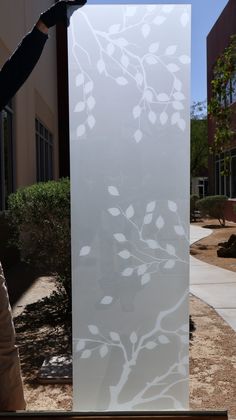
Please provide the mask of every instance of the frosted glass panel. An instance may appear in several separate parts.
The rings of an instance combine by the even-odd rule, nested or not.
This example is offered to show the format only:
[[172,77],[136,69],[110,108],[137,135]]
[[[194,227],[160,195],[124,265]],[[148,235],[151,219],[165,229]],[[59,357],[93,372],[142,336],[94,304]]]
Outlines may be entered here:
[[88,5],[74,13],[69,30],[70,138],[71,156],[73,307],[73,365],[74,409],[82,411],[106,411],[188,409],[188,288],[189,266],[188,256],[189,190],[189,87],[190,47],[190,5],[153,5]]

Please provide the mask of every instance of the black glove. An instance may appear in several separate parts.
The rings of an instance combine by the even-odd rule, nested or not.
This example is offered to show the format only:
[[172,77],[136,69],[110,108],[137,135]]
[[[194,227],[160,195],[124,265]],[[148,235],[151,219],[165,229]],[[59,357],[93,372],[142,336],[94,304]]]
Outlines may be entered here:
[[[40,20],[49,28],[53,26],[59,22],[63,22],[66,26],[69,26],[69,18],[67,14],[67,11],[68,7],[73,6],[75,7],[71,9],[74,11],[78,8],[82,7],[86,4],[87,0],[61,0],[40,15]],[[72,12],[70,16],[71,16],[73,12]]]

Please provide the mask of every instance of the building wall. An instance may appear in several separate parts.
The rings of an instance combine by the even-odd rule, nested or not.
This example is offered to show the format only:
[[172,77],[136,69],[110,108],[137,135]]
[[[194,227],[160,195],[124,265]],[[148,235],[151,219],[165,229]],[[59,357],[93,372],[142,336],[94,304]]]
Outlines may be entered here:
[[[57,70],[56,47],[56,34],[55,29],[50,29],[50,35],[38,64],[26,82],[16,95],[13,101],[14,117],[15,164],[15,184],[16,188],[36,182],[36,152],[35,129],[35,117],[41,120],[43,124],[53,135],[53,166],[54,178],[58,177],[59,170],[58,165],[58,127],[57,104]],[[1,0],[0,9],[0,68],[14,50],[23,37],[33,26],[38,19],[40,13],[49,7],[55,2],[51,0]]]

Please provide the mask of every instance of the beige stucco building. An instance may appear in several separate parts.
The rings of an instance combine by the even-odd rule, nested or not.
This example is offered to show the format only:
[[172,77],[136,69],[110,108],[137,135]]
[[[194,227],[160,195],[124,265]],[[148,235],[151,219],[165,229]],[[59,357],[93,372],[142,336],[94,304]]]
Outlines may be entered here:
[[[50,29],[50,35],[38,64],[24,85],[15,96],[10,104],[0,115],[0,211],[6,207],[6,198],[9,193],[20,187],[32,184],[38,181],[44,181],[52,178],[57,179],[59,175],[58,142],[58,110],[57,87],[57,66],[56,29]],[[11,54],[24,36],[32,27],[37,20],[41,12],[48,8],[55,1],[51,0],[1,0],[0,5],[0,68]]]

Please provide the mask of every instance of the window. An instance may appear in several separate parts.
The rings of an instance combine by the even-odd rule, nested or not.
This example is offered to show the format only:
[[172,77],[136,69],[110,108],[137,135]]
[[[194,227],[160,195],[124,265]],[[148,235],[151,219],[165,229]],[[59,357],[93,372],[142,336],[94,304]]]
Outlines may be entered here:
[[[217,155],[216,157],[215,166],[215,193],[218,195],[225,195],[230,198],[236,198],[236,149],[232,150],[226,154],[222,153],[221,155]],[[225,156],[229,156],[230,158],[230,166],[229,175],[222,175],[221,172],[223,171],[224,167],[224,160]]]
[[37,173],[37,182],[52,180],[53,178],[53,139],[52,135],[46,127],[37,119],[35,120],[36,140],[36,151]]
[[7,207],[7,201],[9,194],[14,191],[14,161],[13,138],[13,128],[12,130],[13,122],[13,114],[12,105],[10,102],[0,114],[0,210],[5,210]]

